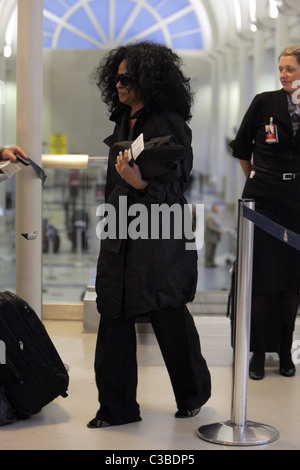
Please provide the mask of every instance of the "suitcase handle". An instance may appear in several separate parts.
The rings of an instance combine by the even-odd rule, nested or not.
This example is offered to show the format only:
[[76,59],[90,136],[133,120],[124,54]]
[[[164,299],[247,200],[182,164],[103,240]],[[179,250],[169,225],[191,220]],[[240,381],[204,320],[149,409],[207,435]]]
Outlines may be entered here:
[[22,375],[16,368],[8,358],[6,358],[6,364],[16,378],[19,383],[23,383],[23,379]]

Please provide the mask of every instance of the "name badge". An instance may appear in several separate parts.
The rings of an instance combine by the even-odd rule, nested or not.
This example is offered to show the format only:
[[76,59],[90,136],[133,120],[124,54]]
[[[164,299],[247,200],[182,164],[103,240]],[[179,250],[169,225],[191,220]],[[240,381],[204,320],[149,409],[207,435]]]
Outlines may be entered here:
[[269,124],[265,126],[266,136],[266,143],[270,144],[274,143],[278,143],[278,135],[277,124],[276,126],[273,122],[273,118],[271,116],[270,121],[270,123]]

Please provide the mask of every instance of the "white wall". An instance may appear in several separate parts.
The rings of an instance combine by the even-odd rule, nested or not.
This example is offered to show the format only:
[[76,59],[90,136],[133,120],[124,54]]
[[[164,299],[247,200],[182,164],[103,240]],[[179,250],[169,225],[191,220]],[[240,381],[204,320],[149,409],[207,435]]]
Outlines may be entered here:
[[[49,140],[51,134],[66,134],[68,138],[68,152],[88,154],[92,156],[106,156],[108,149],[102,140],[113,131],[113,123],[109,121],[109,114],[107,108],[102,102],[99,90],[95,84],[91,83],[90,77],[105,52],[97,50],[92,51],[82,50],[44,50],[43,63],[44,67],[43,88],[43,153],[49,153]],[[238,127],[240,119],[238,115],[240,93],[236,61],[232,80],[226,83],[226,71],[224,67],[224,82],[225,92],[228,100],[230,91],[230,105],[224,109],[222,119],[226,120],[227,129],[224,130],[225,135],[217,135],[212,124],[212,116],[218,111],[212,107],[213,86],[211,82],[211,66],[205,57],[182,56],[184,65],[184,73],[192,79],[192,89],[196,92],[192,119],[190,124],[193,134],[194,162],[194,171],[210,175],[215,164],[211,161],[215,158],[216,152],[212,152],[211,141],[211,133],[213,132],[214,138],[223,143],[227,137],[233,138],[233,128]],[[5,106],[5,137],[3,145],[15,143],[16,135],[16,70],[15,61],[12,57],[7,63],[6,70],[6,79],[7,101]],[[276,72],[273,68],[271,53],[265,64],[262,73],[266,90],[275,87],[274,78]],[[248,106],[253,97],[253,79],[250,65],[249,70],[249,76],[245,77],[247,94],[244,98]],[[226,168],[228,155],[224,155],[224,167],[220,170],[226,172]]]
[[[97,87],[90,82],[90,76],[103,54],[101,51],[59,50],[50,51],[46,50],[44,54],[44,130],[45,138],[51,134],[68,134],[69,153],[85,153],[102,156],[107,154],[107,146],[101,141],[112,132],[113,124],[108,120],[109,115],[106,106],[102,103],[100,93]],[[206,161],[209,154],[210,95],[209,81],[209,67],[200,60],[187,57],[184,61],[184,73],[191,77],[193,89],[198,89],[195,99],[195,106],[193,112],[193,118],[190,124],[193,132],[193,142],[195,157],[195,168],[208,168]]]
[[68,140],[68,153],[86,153],[90,155],[101,155],[106,154],[106,147],[101,141],[110,133],[112,126],[108,124],[106,107],[101,102],[100,94],[95,86],[90,83],[90,75],[97,63],[99,56],[99,51],[57,50],[52,51],[44,50],[44,113],[45,117],[44,124],[48,142],[51,134],[67,134]]
[[3,137],[4,141],[0,143],[0,145],[6,145],[15,144],[16,140],[16,75],[16,60],[12,58],[5,61],[3,67],[5,67],[5,71],[3,73],[3,78],[5,82],[6,94],[6,102],[3,106],[4,111],[3,113],[5,120],[4,127],[4,135]]

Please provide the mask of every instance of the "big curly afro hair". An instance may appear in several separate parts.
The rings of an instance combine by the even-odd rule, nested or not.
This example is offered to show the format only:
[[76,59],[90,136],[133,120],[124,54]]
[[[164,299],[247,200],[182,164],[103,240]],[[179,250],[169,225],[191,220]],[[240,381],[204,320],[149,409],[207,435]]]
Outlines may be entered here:
[[127,59],[127,73],[129,73],[132,79],[134,87],[141,92],[142,99],[146,108],[151,112],[156,112],[173,111],[179,113],[187,122],[192,118],[191,109],[193,102],[193,94],[190,87],[190,79],[185,77],[181,69],[182,65],[182,59],[171,49],[163,45],[146,41],[121,46],[112,50],[101,60],[99,65],[92,74],[92,78],[100,90],[102,99],[107,106],[110,113],[120,105],[117,91],[115,83],[115,75],[117,74],[119,65],[123,59]]

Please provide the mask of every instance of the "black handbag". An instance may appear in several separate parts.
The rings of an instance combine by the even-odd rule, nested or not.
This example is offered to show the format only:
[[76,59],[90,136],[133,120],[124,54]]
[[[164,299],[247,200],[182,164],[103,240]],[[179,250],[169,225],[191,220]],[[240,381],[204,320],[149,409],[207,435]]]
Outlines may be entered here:
[[[184,159],[186,154],[186,150],[184,146],[178,144],[173,136],[169,135],[150,139],[144,143],[144,149],[136,159],[135,162],[139,167],[143,178],[147,179],[148,178],[157,177],[168,183],[171,183],[177,180],[181,175],[181,168],[180,161]],[[129,149],[134,141],[124,141],[122,142],[117,142],[112,145],[112,149],[116,152],[116,156],[121,151]]]

